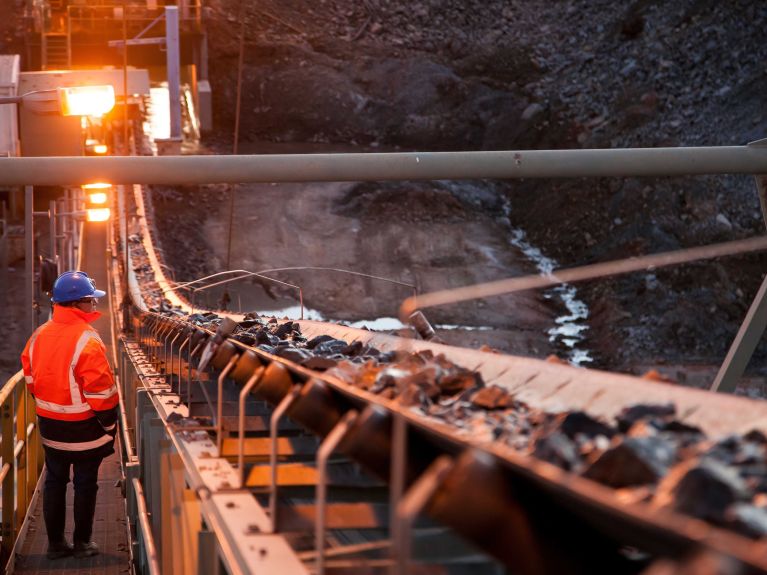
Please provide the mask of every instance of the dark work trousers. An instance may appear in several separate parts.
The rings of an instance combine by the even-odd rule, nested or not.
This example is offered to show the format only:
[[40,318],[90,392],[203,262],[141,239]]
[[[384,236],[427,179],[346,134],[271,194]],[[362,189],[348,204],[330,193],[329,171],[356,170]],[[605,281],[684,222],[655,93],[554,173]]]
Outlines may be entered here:
[[74,541],[86,543],[91,539],[98,487],[98,471],[103,458],[102,453],[84,452],[71,452],[45,447],[45,462],[47,470],[43,498],[43,511],[49,542],[56,543],[64,540],[64,534],[66,518],[66,495],[67,485],[70,480],[70,467],[74,468]]

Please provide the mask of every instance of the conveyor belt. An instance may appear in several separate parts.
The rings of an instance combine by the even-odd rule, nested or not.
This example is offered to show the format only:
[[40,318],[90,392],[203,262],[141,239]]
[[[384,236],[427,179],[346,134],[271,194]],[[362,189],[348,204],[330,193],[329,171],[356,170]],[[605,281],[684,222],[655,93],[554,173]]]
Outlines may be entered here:
[[[446,456],[449,462],[426,506],[430,515],[468,538],[508,566],[527,572],[577,572],[581,570],[626,569],[618,549],[629,544],[654,555],[683,559],[696,551],[706,551],[734,559],[748,571],[767,572],[767,558],[762,547],[740,536],[666,510],[659,510],[643,504],[626,504],[617,498],[614,491],[497,444],[478,444],[454,428],[426,418],[326,374],[319,374],[255,348],[230,340],[220,347],[212,362],[217,371],[238,355],[247,367],[232,370],[233,379],[243,385],[260,366],[268,366],[254,394],[276,406],[296,383],[303,387],[287,414],[295,421],[323,437],[352,409],[362,413],[341,450],[387,480],[393,464],[389,456],[396,451],[392,438],[393,421],[399,417],[409,426],[405,483],[411,485],[431,466]],[[196,333],[205,338],[211,333],[153,313],[143,316],[153,335],[147,340],[165,342],[181,333],[181,341]],[[692,398],[704,422],[722,405],[722,397],[676,387],[675,399]],[[572,376],[605,380],[611,375],[531,361],[546,375],[571,372]],[[760,417],[766,406],[738,398],[728,397],[736,410],[747,406]],[[624,385],[632,380],[666,398],[670,390],[626,376]],[[561,558],[550,557],[544,549],[552,544],[561,549]],[[609,381],[602,381],[603,393],[610,394]],[[529,538],[529,545],[513,544],[521,538]],[[308,471],[295,477],[306,482]],[[263,486],[267,478],[252,481]],[[636,398],[619,396],[618,402]],[[727,430],[727,417],[719,432]]]
[[[477,442],[471,436],[331,376],[317,372],[230,339],[221,346],[213,359],[207,392],[209,396],[219,373],[233,360],[228,379],[243,387],[259,369],[265,369],[253,393],[275,407],[288,397],[296,384],[301,388],[286,411],[290,418],[325,440],[353,411],[360,414],[344,434],[337,449],[383,480],[396,479],[399,465],[404,486],[422,494],[423,510],[442,525],[450,527],[513,570],[524,573],[637,572],[644,564],[623,552],[627,546],[641,550],[649,558],[664,558],[679,565],[703,557],[728,562],[744,573],[767,573],[767,551],[765,545],[688,517],[640,503],[628,503],[614,491],[498,444]],[[675,403],[682,420],[705,431],[712,438],[767,427],[767,404],[731,396],[722,396],[630,377],[518,357],[496,355],[397,338],[320,322],[300,321],[302,334],[310,338],[324,333],[348,341],[368,341],[383,350],[397,348],[430,349],[482,374],[486,382],[504,386],[532,407],[548,411],[580,408],[607,420],[635,402]],[[141,320],[136,335],[156,364],[178,375],[191,351],[213,334],[176,318],[146,312],[136,310]],[[332,507],[338,519],[354,517],[358,529],[368,529],[386,524],[378,519],[382,509],[362,506],[362,512],[351,500],[349,508]],[[301,463],[277,472],[277,486],[317,485],[316,466]],[[251,442],[246,465],[256,492],[268,485],[267,468],[251,467],[265,458],[263,447]],[[302,504],[280,514],[292,528],[301,525],[309,507]],[[405,460],[398,463],[396,454],[405,452],[397,441],[396,422],[405,422],[407,445]],[[278,461],[296,454],[281,438],[277,445]],[[236,462],[235,439],[224,440],[224,457]],[[159,266],[152,262],[160,285],[167,286]],[[184,353],[178,354],[183,341],[188,344]],[[188,376],[183,366],[181,381]],[[171,406],[177,400],[162,400]]]

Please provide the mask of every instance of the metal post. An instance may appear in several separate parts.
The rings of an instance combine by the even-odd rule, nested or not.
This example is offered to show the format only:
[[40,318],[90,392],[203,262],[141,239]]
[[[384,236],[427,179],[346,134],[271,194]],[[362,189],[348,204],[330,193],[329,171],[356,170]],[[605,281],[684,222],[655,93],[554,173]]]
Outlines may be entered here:
[[316,489],[316,522],[315,529],[316,565],[315,571],[316,575],[325,575],[325,543],[327,496],[327,467],[329,458],[355,421],[358,415],[357,410],[349,410],[322,442],[318,450],[317,460],[318,478]]
[[397,550],[395,560],[392,565],[393,572],[402,575],[406,575],[409,569],[411,553],[411,535],[413,522],[422,511],[452,466],[454,461],[447,455],[443,455],[435,460],[423,474],[418,478],[396,506],[395,511],[397,538],[394,542],[393,548]]
[[197,575],[219,575],[220,571],[220,562],[217,547],[217,538],[215,532],[204,530],[198,531],[198,558],[197,562],[198,566]]
[[255,371],[242,390],[239,396],[238,411],[238,461],[240,480],[240,488],[243,488],[245,484],[244,463],[245,407],[246,399],[251,390],[260,380],[265,371],[265,367],[261,366],[255,370]]
[[128,53],[127,30],[127,18],[128,0],[123,0],[122,7],[122,38],[123,42],[122,46],[123,54],[123,141],[123,147],[122,151],[124,156],[130,156],[128,119]]
[[392,575],[397,575],[397,557],[402,554],[398,546],[402,539],[398,531],[398,525],[396,519],[396,510],[405,488],[405,480],[407,449],[407,424],[403,415],[396,411],[392,411],[393,422],[391,446],[390,499],[390,536],[392,540]]
[[[223,425],[222,421],[223,417],[223,386],[225,378],[234,367],[240,356],[238,354],[234,354],[230,359],[218,378],[217,385],[217,412],[215,426],[216,424],[216,440],[219,457],[221,457],[221,453],[223,441]],[[191,404],[188,404],[189,409],[191,414]]]
[[166,28],[166,62],[168,78],[168,86],[170,109],[170,139],[181,139],[180,73],[179,40],[179,15],[177,6],[165,6]]
[[[711,387],[711,391],[734,392],[738,382],[746,368],[767,326],[767,275],[763,281],[729,350]],[[767,175],[755,175],[755,183],[765,224],[767,226]]]
[[180,399],[182,391],[182,365],[183,359],[182,355],[185,348],[189,343],[191,339],[191,335],[183,341],[179,347],[178,356],[178,368],[177,372],[178,382],[177,393]]
[[271,533],[276,533],[278,516],[277,504],[278,488],[277,462],[278,448],[278,434],[279,424],[281,419],[298,396],[300,392],[301,386],[296,384],[287,396],[285,396],[271,415],[269,428],[270,434],[270,480],[269,503],[269,509],[271,521]]
[[734,392],[738,382],[743,373],[767,326],[767,275],[759,289],[716,377],[711,386],[711,391]]
[[34,262],[35,258],[34,249],[33,207],[34,195],[33,186],[28,186],[25,186],[25,263],[26,301],[27,312],[26,315],[27,331],[30,335],[35,329],[34,298]]
[[0,429],[2,438],[0,453],[2,457],[4,475],[2,481],[2,537],[1,548],[3,565],[9,559],[15,538],[14,503],[15,493],[14,484],[15,476],[13,472],[14,466],[14,452],[15,442],[12,404],[13,394],[2,403]]
[[[188,355],[188,361],[187,368],[188,366],[187,377],[187,406],[191,408],[191,396],[192,374],[192,356],[195,355],[200,348],[204,343],[198,343],[193,350],[190,351]],[[179,387],[179,396],[181,399],[181,390]]]
[[56,200],[51,200],[49,206],[49,226],[50,258],[56,264],[58,269],[58,262],[56,246],[56,236],[57,232],[56,219]]

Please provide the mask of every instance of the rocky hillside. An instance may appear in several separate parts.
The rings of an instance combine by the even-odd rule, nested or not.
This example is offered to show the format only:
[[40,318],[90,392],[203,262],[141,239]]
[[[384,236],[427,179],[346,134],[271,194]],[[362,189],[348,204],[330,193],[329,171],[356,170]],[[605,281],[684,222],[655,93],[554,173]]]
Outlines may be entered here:
[[[246,3],[243,139],[256,141],[345,143],[384,149],[480,150],[487,149],[720,145],[743,144],[766,135],[767,48],[759,37],[767,21],[767,5],[759,0],[597,1],[420,0],[412,2],[323,0],[311,2],[265,0]],[[692,178],[509,182],[500,186],[511,202],[510,218],[537,246],[564,265],[575,265],[761,234],[763,224],[752,180],[746,176]],[[588,336],[601,365],[626,370],[644,361],[719,363],[762,277],[765,258],[752,256],[593,283],[583,288],[592,311]],[[216,64],[210,68],[218,106],[218,145],[231,145],[240,14],[238,1],[214,0],[210,4],[211,47]]]

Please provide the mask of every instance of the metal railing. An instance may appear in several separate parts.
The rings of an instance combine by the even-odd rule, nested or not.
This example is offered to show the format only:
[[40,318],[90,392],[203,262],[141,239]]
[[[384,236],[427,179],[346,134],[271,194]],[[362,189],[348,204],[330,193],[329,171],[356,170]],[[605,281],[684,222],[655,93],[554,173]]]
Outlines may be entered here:
[[27,511],[32,501],[42,470],[44,460],[36,418],[33,398],[27,389],[24,374],[20,371],[8,380],[0,390],[0,454],[2,458],[0,462],[0,483],[2,487],[2,519],[0,549],[0,560],[5,567],[13,556],[13,551],[20,534]]

